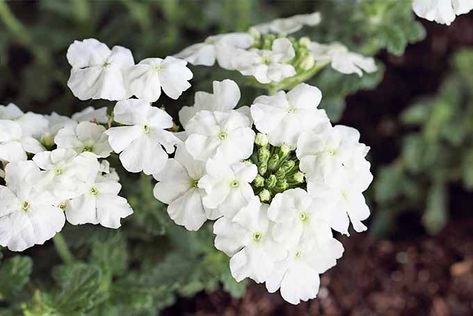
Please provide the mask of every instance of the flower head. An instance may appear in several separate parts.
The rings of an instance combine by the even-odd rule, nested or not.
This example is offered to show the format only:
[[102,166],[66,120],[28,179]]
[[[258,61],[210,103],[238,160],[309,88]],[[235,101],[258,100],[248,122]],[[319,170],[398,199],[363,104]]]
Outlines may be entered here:
[[438,23],[443,24],[450,25],[455,19],[457,15],[465,14],[473,9],[473,1],[469,0],[413,0],[413,9],[416,14],[420,17],[424,18],[430,21],[434,21]]

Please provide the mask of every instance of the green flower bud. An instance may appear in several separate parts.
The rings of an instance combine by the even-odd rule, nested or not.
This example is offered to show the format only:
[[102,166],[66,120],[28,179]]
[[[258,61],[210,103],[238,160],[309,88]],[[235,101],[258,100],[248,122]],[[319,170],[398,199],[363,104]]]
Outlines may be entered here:
[[257,187],[264,187],[265,183],[265,179],[260,175],[259,176],[259,173],[253,181],[254,186]]
[[278,180],[275,175],[274,176],[273,174],[269,176],[265,181],[265,186],[270,189],[274,187],[278,181]]
[[293,176],[293,181],[295,181],[297,183],[303,183],[304,181],[304,174],[301,172],[296,172]]
[[284,179],[280,180],[276,183],[275,188],[277,192],[282,192],[288,189],[289,185],[286,180],[287,179]]
[[263,202],[267,202],[271,200],[271,192],[269,190],[265,189],[264,189],[258,194],[260,195],[258,195],[261,201]]
[[272,171],[276,170],[277,167],[279,163],[280,158],[278,154],[273,154],[270,158],[268,162],[268,166],[269,170],[273,170]]
[[269,142],[267,137],[266,134],[258,133],[256,136],[255,140],[255,144],[262,147],[267,146]]
[[260,163],[260,165],[258,167],[258,172],[261,176],[262,175],[266,174],[268,167],[267,163]]
[[292,160],[287,160],[289,161],[285,161],[280,168],[280,170],[283,170],[285,174],[289,173],[295,167],[296,163]]
[[299,65],[301,69],[306,71],[309,70],[314,67],[315,63],[315,61],[312,55],[308,54],[307,55],[302,57]]
[[305,47],[308,48],[310,46],[311,42],[310,38],[308,37],[301,37],[299,40],[299,44],[301,47]]
[[261,163],[268,163],[268,161],[270,158],[271,153],[270,153],[269,149],[265,147],[262,147],[258,149],[258,161]]

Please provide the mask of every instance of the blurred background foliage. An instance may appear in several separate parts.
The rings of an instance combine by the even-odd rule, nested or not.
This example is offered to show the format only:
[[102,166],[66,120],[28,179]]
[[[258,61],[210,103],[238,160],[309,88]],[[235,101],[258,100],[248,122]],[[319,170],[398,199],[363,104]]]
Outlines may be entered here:
[[[91,105],[95,107],[112,105],[102,101],[81,102],[73,97],[66,84],[70,69],[65,57],[66,49],[73,40],[94,37],[111,46],[121,45],[132,49],[136,61],[146,57],[161,57],[173,54],[191,44],[204,40],[207,36],[223,32],[246,31],[249,26],[276,18],[317,11],[322,12],[323,22],[318,27],[306,29],[299,33],[321,43],[339,41],[360,54],[375,55],[381,51],[401,56],[407,45],[425,38],[425,30],[411,12],[411,0],[343,0],[321,1],[188,0],[130,1],[43,0],[39,1],[0,1],[0,94],[2,103],[14,102],[23,109],[42,113],[56,112],[67,115]],[[51,243],[31,249],[19,256],[3,250],[0,267],[0,315],[154,315],[174,303],[177,297],[191,297],[202,291],[210,292],[222,288],[236,298],[244,294],[246,283],[237,284],[230,276],[227,256],[214,250],[210,225],[195,233],[188,232],[170,222],[165,209],[152,195],[153,184],[150,177],[121,174],[124,191],[135,211],[121,230],[113,231],[98,227],[67,227],[63,234],[75,259],[62,262]],[[448,185],[459,182],[467,189],[473,189],[472,152],[473,106],[473,51],[462,51],[453,58],[453,70],[437,96],[420,101],[407,109],[399,118],[406,127],[407,132],[401,142],[400,155],[391,165],[383,166],[372,160],[376,181],[369,193],[374,214],[373,230],[377,235],[389,232],[397,215],[404,211],[423,212],[423,222],[429,232],[434,233],[443,227],[448,217]],[[362,77],[342,75],[326,68],[308,83],[319,86],[324,95],[323,106],[335,122],[342,118],[346,97],[360,90],[375,88],[383,77],[383,64],[378,62],[380,72]],[[212,81],[236,76],[217,68],[193,67],[194,76],[193,87],[176,101],[162,97],[157,105],[164,106],[175,117],[180,107],[192,104],[194,91],[211,89]],[[242,104],[250,104],[254,97],[265,92],[248,86],[242,82]]]

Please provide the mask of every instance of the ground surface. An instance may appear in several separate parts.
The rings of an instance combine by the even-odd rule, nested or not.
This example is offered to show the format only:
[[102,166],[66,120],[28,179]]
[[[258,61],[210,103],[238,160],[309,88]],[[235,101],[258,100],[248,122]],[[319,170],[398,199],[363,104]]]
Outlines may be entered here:
[[[473,199],[473,195],[458,188],[451,188],[451,215],[453,220],[438,236],[428,236],[419,224],[420,220],[416,214],[400,218],[395,234],[382,239],[376,239],[365,233],[341,239],[345,247],[345,254],[335,267],[323,275],[319,298],[308,303],[292,306],[284,302],[278,294],[268,294],[263,286],[252,285],[242,300],[236,300],[221,292],[202,294],[191,300],[180,300],[164,313],[168,315],[195,314],[200,315],[341,315],[363,316],[376,315],[401,315],[464,316],[473,315]],[[418,97],[435,93],[448,69],[449,56],[459,47],[473,47],[473,16],[459,18],[450,28],[427,23],[428,39],[410,47],[404,56],[396,57],[381,53],[379,58],[386,63],[385,79],[375,91],[362,92],[350,97],[342,122],[360,129],[364,141],[372,147],[373,159],[380,163],[388,163],[398,155],[397,146],[391,145],[403,132],[396,118],[402,110]]]

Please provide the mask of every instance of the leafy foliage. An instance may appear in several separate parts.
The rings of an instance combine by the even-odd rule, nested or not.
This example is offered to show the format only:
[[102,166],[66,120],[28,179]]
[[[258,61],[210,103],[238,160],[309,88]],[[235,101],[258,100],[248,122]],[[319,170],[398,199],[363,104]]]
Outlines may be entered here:
[[402,141],[401,153],[397,160],[390,165],[383,167],[375,183],[375,199],[379,206],[379,213],[374,229],[382,232],[386,223],[385,213],[393,216],[401,211],[410,210],[418,210],[418,205],[423,205],[423,224],[430,233],[436,233],[445,225],[448,218],[448,185],[453,183],[460,184],[467,190],[473,190],[471,169],[473,137],[473,50],[464,50],[457,53],[452,60],[454,70],[444,83],[437,96],[420,101],[412,106],[402,113],[401,119],[406,128],[412,130]]

